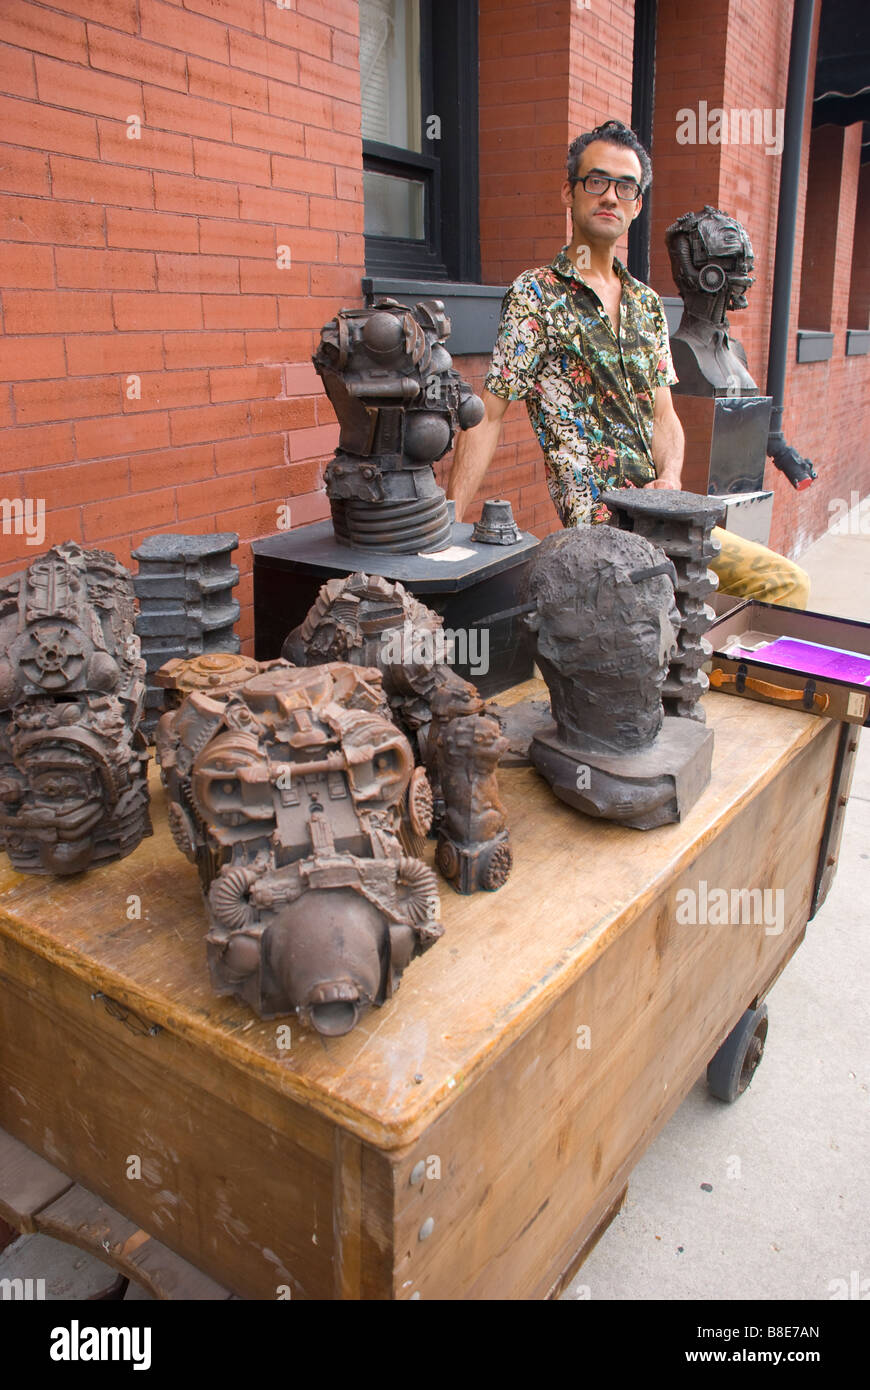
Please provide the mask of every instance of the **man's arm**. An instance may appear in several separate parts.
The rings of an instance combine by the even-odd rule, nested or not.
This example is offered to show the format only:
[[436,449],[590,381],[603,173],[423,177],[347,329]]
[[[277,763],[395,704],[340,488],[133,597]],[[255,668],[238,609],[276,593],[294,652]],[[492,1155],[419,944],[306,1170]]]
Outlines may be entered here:
[[682,427],[673,405],[670,387],[660,385],[656,390],[654,407],[652,452],[657,474],[656,479],[645,485],[646,488],[680,490],[684,448],[684,435]]
[[447,489],[447,497],[455,500],[455,512],[457,522],[462,520],[463,514],[477,492],[490,465],[499,443],[503,420],[509,401],[484,388],[482,395],[485,408],[484,418],[474,428],[458,433]]

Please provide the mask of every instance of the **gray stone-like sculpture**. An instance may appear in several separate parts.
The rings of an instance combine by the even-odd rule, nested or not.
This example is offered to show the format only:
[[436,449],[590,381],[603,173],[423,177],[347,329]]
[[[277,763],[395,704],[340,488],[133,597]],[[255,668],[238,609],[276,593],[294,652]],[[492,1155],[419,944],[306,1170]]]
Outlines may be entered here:
[[143,730],[150,738],[164,708],[164,690],[153,676],[169,660],[182,660],[206,653],[238,653],[239,639],[232,630],[241,610],[230,591],[239,581],[239,570],[229,559],[239,540],[236,533],[184,534],[166,533],[148,536],[133,554],[139,567],[133,582],[139,605],[136,626],[148,672]]
[[608,526],[579,526],[548,537],[541,545],[530,575],[529,596],[534,608],[527,620],[534,634],[537,662],[549,688],[554,724],[536,733],[530,748],[531,761],[561,799],[588,814],[645,830],[681,819],[695,802],[710,778],[713,734],[700,724],[664,716],[661,693],[681,622],[674,603],[673,566],[664,553],[643,537]]
[[34,559],[28,568],[0,581],[0,847],[4,846],[14,867],[23,873],[67,875],[130,854],[151,831],[148,812],[147,747],[139,726],[143,707],[145,666],[134,630],[134,598],[131,576],[112,553],[67,542]]
[[709,680],[701,668],[713,651],[703,636],[716,616],[706,600],[718,586],[717,574],[707,566],[722,550],[711,531],[724,520],[725,504],[714,497],[665,489],[627,489],[607,491],[600,500],[611,510],[616,525],[642,536],[663,550],[674,565],[676,605],[680,616],[678,639],[662,691],[665,714],[705,722],[706,716],[699,699],[709,688]]
[[456,428],[472,428],[483,416],[483,403],[457,373],[445,345],[451,325],[440,300],[423,300],[412,309],[383,297],[371,309],[343,310],[322,329],[320,346],[312,359],[341,425],[340,444],[324,475],[336,539],[341,544],[390,552],[417,553],[445,548],[452,533],[444,491],[436,484],[432,465],[450,449]]
[[667,228],[666,239],[674,279],[684,304],[680,325],[669,342],[679,382],[678,392],[698,396],[758,396],[758,388],[748,369],[746,354],[742,344],[731,338],[727,310],[746,308],[746,292],[753,283],[754,253],[746,230],[734,217],[707,205],[700,213],[687,213]]
[[511,505],[509,499],[489,499],[484,502],[480,519],[474,526],[471,538],[473,542],[495,545],[514,545],[521,539],[521,534],[513,516]]

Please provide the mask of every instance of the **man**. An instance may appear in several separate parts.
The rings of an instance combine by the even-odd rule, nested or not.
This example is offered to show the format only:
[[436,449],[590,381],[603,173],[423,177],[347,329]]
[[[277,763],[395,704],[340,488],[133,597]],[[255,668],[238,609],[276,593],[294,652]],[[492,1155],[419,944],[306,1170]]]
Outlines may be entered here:
[[[478,426],[459,435],[448,485],[459,521],[483,481],[498,445],[504,415],[510,400],[525,399],[532,426],[544,452],[549,492],[564,527],[608,520],[609,511],[598,499],[601,492],[614,487],[680,488],[685,438],[668,389],[677,381],[671,358],[665,315],[659,295],[630,275],[612,252],[640,210],[652,173],[649,156],[629,127],[612,120],[573,140],[561,196],[572,215],[572,239],[549,266],[522,273],[505,295],[497,343],[482,395],[486,413]],[[715,530],[723,549],[715,564],[722,591],[805,608],[809,581],[800,567],[767,549],[719,528]]]

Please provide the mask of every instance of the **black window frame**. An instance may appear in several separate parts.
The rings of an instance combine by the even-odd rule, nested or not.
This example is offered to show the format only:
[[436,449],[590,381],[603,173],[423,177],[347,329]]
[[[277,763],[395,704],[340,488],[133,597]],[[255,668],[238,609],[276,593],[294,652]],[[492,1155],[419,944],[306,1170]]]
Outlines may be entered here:
[[[424,240],[365,235],[366,274],[476,283],[480,276],[479,193],[478,6],[466,0],[420,0],[421,106],[421,153],[363,139],[363,170],[420,180],[424,183]],[[431,115],[440,117],[441,135],[439,140],[427,140],[426,128]]]

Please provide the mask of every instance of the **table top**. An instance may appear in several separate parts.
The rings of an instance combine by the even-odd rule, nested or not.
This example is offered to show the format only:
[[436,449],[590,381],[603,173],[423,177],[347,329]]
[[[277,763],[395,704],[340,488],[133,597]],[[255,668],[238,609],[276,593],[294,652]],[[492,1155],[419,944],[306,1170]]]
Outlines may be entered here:
[[[507,810],[514,858],[513,872],[500,891],[462,897],[441,881],[443,939],[408,967],[392,1001],[368,1012],[348,1036],[330,1039],[302,1029],[293,1015],[264,1023],[242,1004],[211,992],[204,941],[207,923],[196,870],[172,844],[157,767],[151,764],[153,834],[128,858],[67,880],[18,874],[0,852],[0,931],[146,1018],[199,1045],[384,1149],[410,1143],[493,1059],[509,1047],[654,899],[662,889],[799,751],[824,732],[828,720],[711,692],[703,701],[715,736],[712,781],[682,823],[642,832],[585,817],[557,800],[534,768],[501,769],[500,793]],[[546,696],[544,683],[535,679],[499,696],[499,703]],[[141,920],[126,917],[131,893],[141,899]],[[292,1048],[278,1048],[278,1028],[290,1025]]]

